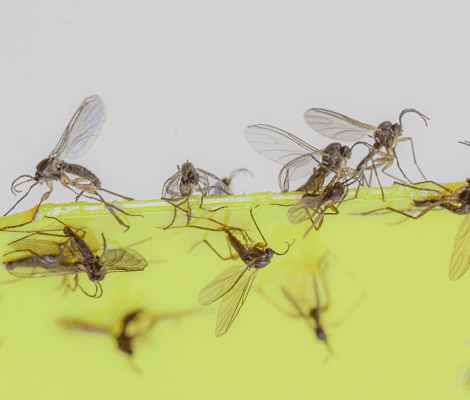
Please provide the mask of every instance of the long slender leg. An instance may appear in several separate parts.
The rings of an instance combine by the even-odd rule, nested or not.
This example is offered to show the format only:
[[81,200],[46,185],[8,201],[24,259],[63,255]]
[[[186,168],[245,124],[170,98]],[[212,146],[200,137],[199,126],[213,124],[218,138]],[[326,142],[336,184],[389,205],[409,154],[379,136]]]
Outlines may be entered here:
[[297,313],[293,313],[289,312],[282,307],[270,296],[262,289],[258,286],[256,289],[260,295],[264,297],[268,303],[269,303],[280,312],[285,316],[289,318],[298,318],[302,316]]
[[196,243],[190,250],[190,251],[195,248],[194,247],[203,242],[207,244],[219,257],[220,258],[223,260],[237,259],[238,258],[238,254],[235,255],[231,254],[231,256],[226,258],[220,255],[221,254],[217,252],[217,250],[205,239],[200,242]]
[[254,217],[253,213],[253,209],[258,207],[259,205],[256,206],[251,208],[250,211],[251,216],[254,223],[264,242],[267,246],[267,242],[262,233]]
[[402,169],[399,162],[398,157],[396,153],[396,149],[393,149],[394,155],[397,162],[397,165],[399,169],[403,176],[407,179],[409,183],[413,183],[411,181],[406,175]]
[[368,211],[369,212],[360,213],[360,215],[367,215],[378,211],[387,210],[398,213],[412,219],[418,219],[420,218],[428,212],[437,207],[443,203],[443,199],[434,203],[426,208],[421,212],[415,216],[412,215],[400,210],[396,209],[392,207],[385,207],[385,208]]
[[410,142],[412,149],[413,156],[414,162],[418,169],[421,174],[426,181],[427,179],[422,172],[417,162],[415,155],[414,147],[412,139],[413,138],[405,138],[400,138],[399,137],[398,142],[409,141],[411,141]]
[[226,206],[219,207],[215,209],[211,210],[206,209],[202,207],[203,204],[204,194],[202,191],[201,198],[201,204],[200,202],[199,208],[205,211],[210,212],[214,212],[224,208],[226,208]]

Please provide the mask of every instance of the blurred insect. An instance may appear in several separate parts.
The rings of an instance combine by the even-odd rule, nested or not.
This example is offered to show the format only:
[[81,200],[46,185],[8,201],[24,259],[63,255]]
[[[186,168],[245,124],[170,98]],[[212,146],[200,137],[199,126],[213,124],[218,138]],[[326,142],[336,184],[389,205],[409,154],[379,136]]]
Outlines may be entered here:
[[[193,225],[189,227],[205,230],[219,232],[224,232],[227,236],[227,240],[229,247],[230,257],[223,257],[207,240],[197,243],[193,248],[200,243],[204,242],[217,256],[223,260],[232,260],[239,258],[246,264],[240,267],[231,267],[220,274],[210,283],[203,288],[199,295],[199,302],[203,305],[208,305],[223,297],[222,301],[219,307],[215,333],[218,338],[226,333],[234,321],[246,299],[250,289],[259,269],[266,267],[270,262],[274,255],[283,255],[287,253],[295,241],[291,244],[287,243],[288,247],[284,253],[278,253],[269,247],[253,215],[253,209],[259,207],[256,206],[249,210],[251,217],[264,242],[255,243],[244,229],[229,226],[210,218],[197,218],[211,221],[219,225],[221,228],[212,228]],[[234,235],[241,234],[244,244]],[[236,255],[231,251],[235,249]]]
[[[339,177],[347,176],[355,172],[354,170],[346,167],[347,160],[351,157],[352,149],[347,146],[343,146],[339,143],[332,143],[321,151],[306,143],[294,135],[277,128],[267,125],[258,124],[250,126],[245,130],[245,136],[250,145],[259,153],[271,160],[284,165],[279,174],[278,182],[282,192],[289,191],[289,182],[295,180],[311,175],[316,167],[317,175],[313,174],[306,184],[302,185],[298,190],[310,190],[318,185],[322,186],[325,178],[332,172],[337,172]],[[364,144],[362,141],[356,144]]]
[[[136,251],[129,248],[107,249],[106,241],[103,234],[103,250],[101,256],[96,256],[93,251],[83,239],[86,234],[85,230],[72,228],[56,218],[52,217],[47,217],[58,221],[64,225],[63,234],[53,233],[56,229],[37,231],[14,231],[31,234],[8,244],[12,251],[5,253],[3,263],[9,273],[19,278],[33,278],[64,275],[63,285],[74,292],[78,286],[88,297],[98,298],[102,296],[103,290],[100,281],[110,272],[120,272],[143,271],[148,264],[144,258]],[[78,284],[78,273],[86,272],[90,281],[95,284],[95,293],[91,296]],[[67,238],[67,240],[61,243],[46,240],[28,239],[34,235],[38,235]],[[67,279],[68,275],[74,275],[74,285],[69,284]],[[18,256],[12,258],[12,254]]]
[[[311,304],[309,300],[296,296],[286,288],[283,286],[280,288],[285,298],[292,306],[296,311],[293,313],[286,310],[282,307],[262,289],[258,286],[257,290],[268,302],[284,315],[290,318],[303,318],[309,327],[314,332],[316,337],[319,341],[324,343],[329,353],[332,354],[332,349],[328,341],[326,333],[321,320],[321,315],[329,310],[331,301],[329,291],[327,285],[325,272],[317,275],[312,273],[313,282],[313,286],[315,297],[315,303]],[[325,294],[325,302],[323,305],[320,298],[320,284]],[[323,264],[322,268],[327,268]]]
[[[439,190],[413,186],[402,183],[395,182],[395,184],[407,187],[412,189],[435,194],[429,198],[413,199],[413,206],[416,207],[408,212],[389,207],[368,211],[360,214],[363,215],[369,215],[377,213],[382,214],[381,211],[389,211],[401,214],[408,218],[419,219],[435,208],[440,207],[458,215],[466,215],[459,228],[455,241],[450,263],[449,274],[449,278],[453,281],[457,280],[466,272],[470,265],[470,179],[467,179],[465,184],[454,191],[435,182],[431,181],[422,182],[417,184],[432,183],[442,190]],[[414,215],[413,212],[419,210],[419,213]]]
[[[174,206],[174,216],[172,221],[166,228],[171,227],[175,221],[178,209],[186,213],[188,225],[191,219],[191,209],[189,203],[189,198],[192,194],[197,192],[201,193],[201,201],[199,208],[209,212],[214,212],[223,208],[221,207],[211,210],[206,209],[202,207],[204,196],[209,197],[214,189],[218,190],[220,194],[230,195],[230,191],[224,183],[214,175],[199,168],[195,168],[193,164],[188,161],[181,166],[181,170],[178,165],[178,172],[168,179],[163,186],[162,199]],[[185,202],[187,206],[187,210],[181,207]]]
[[[403,130],[401,121],[404,114],[410,112],[417,113],[424,121],[427,127],[427,122],[428,118],[416,110],[412,109],[406,109],[402,111],[399,117],[399,123],[393,124],[389,121],[382,122],[378,127],[371,126],[352,119],[338,113],[329,110],[317,108],[311,108],[304,113],[304,118],[307,124],[314,130],[322,135],[335,140],[352,141],[356,141],[361,139],[372,132],[375,143],[369,153],[358,165],[356,170],[360,170],[364,167],[367,170],[371,170],[370,183],[372,178],[372,169],[383,167],[381,172],[399,181],[403,181],[385,172],[393,163],[396,160],[398,168],[406,179],[411,183],[401,168],[395,150],[399,142],[410,141],[415,164],[425,180],[426,178],[420,169],[417,163],[412,139],[408,137],[402,137]],[[372,160],[374,161],[375,166],[365,166]],[[380,157],[373,160],[373,158],[376,154]],[[383,147],[385,148],[385,152],[379,150]]]
[[[104,104],[99,96],[95,95],[86,98],[72,117],[57,145],[48,157],[44,159],[37,165],[35,176],[23,175],[17,178],[11,185],[11,190],[14,195],[21,192],[17,187],[27,182],[34,181],[25,195],[19,199],[5,215],[9,214],[30,192],[35,185],[46,183],[49,189],[42,197],[37,207],[36,214],[42,203],[48,199],[53,190],[53,181],[58,181],[66,188],[77,194],[71,186],[81,191],[76,197],[76,202],[81,196],[102,202],[120,224],[129,229],[128,225],[123,222],[115,212],[118,211],[131,216],[116,205],[106,202],[98,192],[100,190],[122,198],[126,200],[134,200],[129,197],[123,196],[102,188],[100,179],[85,167],[77,164],[71,164],[62,160],[66,158],[77,158],[84,154],[91,146],[99,134],[106,117],[106,112]],[[80,177],[72,180],[68,177],[67,172]],[[20,178],[30,178],[21,182],[17,183]],[[97,196],[97,198],[84,195],[84,193]]]
[[62,318],[57,320],[58,324],[65,329],[80,332],[98,334],[104,334],[113,337],[117,344],[118,350],[126,354],[129,358],[132,367],[138,372],[141,372],[132,365],[132,358],[134,354],[134,349],[135,341],[147,337],[156,324],[162,321],[173,319],[179,319],[195,312],[195,310],[187,310],[178,312],[166,313],[151,313],[142,308],[126,313],[116,326],[111,326],[99,324],[95,324],[78,319],[70,318]]
[[223,190],[223,185],[225,185],[230,192],[230,194],[233,194],[230,186],[232,181],[234,177],[242,172],[247,173],[253,177],[255,176],[247,169],[245,168],[241,168],[233,171],[232,172],[228,178],[222,178],[221,182],[217,182],[216,185],[220,187],[220,192],[218,188],[214,189],[213,195],[224,195],[225,193]]
[[[362,177],[363,170],[358,172],[347,180],[343,182],[334,181],[334,184],[330,184],[324,188],[317,188],[313,193],[307,193],[295,204],[288,209],[287,215],[290,223],[294,224],[298,224],[307,220],[311,220],[312,226],[304,233],[304,239],[313,227],[318,231],[322,226],[325,215],[335,215],[339,214],[339,207],[349,193],[348,186],[356,182]],[[329,210],[333,211],[330,213],[326,212]],[[314,220],[315,215],[317,215]]]

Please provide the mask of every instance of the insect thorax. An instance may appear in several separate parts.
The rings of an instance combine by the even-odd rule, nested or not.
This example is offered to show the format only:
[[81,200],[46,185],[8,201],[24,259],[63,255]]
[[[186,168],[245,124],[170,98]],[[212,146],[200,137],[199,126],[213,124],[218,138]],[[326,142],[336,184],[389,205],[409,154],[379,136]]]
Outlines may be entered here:
[[47,180],[55,180],[57,181],[61,179],[62,173],[61,167],[63,162],[59,161],[52,157],[53,158],[47,158],[42,160],[36,167],[36,180],[41,183]]
[[255,248],[253,250],[257,249],[256,250],[261,253],[257,256],[255,260],[250,266],[256,269],[260,269],[266,267],[270,262],[274,254],[274,252],[272,249],[268,248],[267,247],[265,251]]
[[191,188],[197,185],[199,181],[199,176],[197,172],[192,163],[187,162],[182,165],[181,170],[181,184],[183,185]]

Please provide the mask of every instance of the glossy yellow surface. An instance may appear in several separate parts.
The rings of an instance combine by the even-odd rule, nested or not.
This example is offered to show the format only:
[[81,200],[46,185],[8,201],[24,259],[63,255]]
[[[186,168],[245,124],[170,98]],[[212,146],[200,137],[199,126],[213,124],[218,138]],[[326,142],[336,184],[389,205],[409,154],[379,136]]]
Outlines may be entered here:
[[[349,215],[385,206],[377,189],[361,189],[358,200],[342,203],[338,216],[327,216],[320,231],[313,231],[302,241],[309,222],[294,226],[288,223],[286,209],[269,203],[293,204],[300,195],[263,193],[207,199],[207,207],[228,206],[213,214],[197,211],[197,198],[190,200],[196,215],[212,217],[229,225],[246,228],[255,241],[262,241],[250,219],[249,208],[260,205],[253,213],[269,245],[281,253],[295,237],[295,243],[285,256],[275,256],[269,266],[260,270],[247,300],[229,331],[219,339],[214,334],[218,303],[203,307],[197,301],[200,290],[226,268],[241,265],[241,261],[222,261],[203,243],[189,252],[192,245],[206,237],[222,255],[229,255],[225,235],[190,228],[160,230],[172,220],[173,209],[162,200],[122,202],[125,210],[145,217],[127,217],[132,227],[127,233],[100,204],[43,205],[38,220],[17,230],[60,228],[60,224],[41,217],[55,216],[70,225],[87,229],[86,241],[100,253],[102,231],[111,245],[124,247],[151,238],[133,247],[150,262],[144,272],[109,274],[102,282],[104,294],[100,299],[87,298],[79,290],[64,297],[58,289],[61,277],[26,279],[1,286],[0,315],[0,353],[1,399],[36,398],[49,393],[48,399],[216,398],[221,399],[261,398],[282,399],[302,398],[339,399],[407,399],[468,398],[468,370],[470,366],[470,320],[468,316],[470,276],[465,275],[455,283],[448,279],[449,262],[456,233],[463,218],[445,211],[432,212],[421,219],[390,225],[404,219],[399,215],[367,216]],[[287,319],[255,291],[259,285],[283,307],[293,311],[279,289],[281,285],[295,289],[301,277],[318,268],[318,259],[327,252],[329,262],[327,277],[331,306],[321,317],[334,355],[329,358],[326,348],[301,319]],[[143,371],[140,376],[130,365],[127,356],[119,352],[111,336],[63,330],[55,321],[60,318],[74,318],[106,326],[115,326],[127,312],[144,307],[155,313],[198,308],[206,312],[192,314],[177,321],[166,320],[157,323],[146,339],[136,343],[133,365]],[[417,195],[414,190],[401,187],[385,188],[386,203],[404,210]],[[28,221],[32,212],[0,219],[0,227]],[[8,243],[23,235],[0,232],[0,251],[4,253]],[[185,225],[185,217],[181,214],[174,225]],[[14,279],[6,271],[2,271],[4,282]],[[79,279],[86,284],[86,275]]]

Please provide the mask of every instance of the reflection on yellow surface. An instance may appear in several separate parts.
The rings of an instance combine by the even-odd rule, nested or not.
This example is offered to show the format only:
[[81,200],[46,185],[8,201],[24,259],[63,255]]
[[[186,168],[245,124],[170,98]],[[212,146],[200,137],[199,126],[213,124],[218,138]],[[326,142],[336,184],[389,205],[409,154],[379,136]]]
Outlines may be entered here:
[[[126,247],[147,238],[152,238],[134,247],[149,263],[145,271],[128,274],[110,274],[101,282],[105,293],[99,300],[72,293],[64,297],[56,290],[61,277],[23,280],[1,287],[0,336],[4,340],[0,350],[1,398],[32,398],[47,395],[49,399],[120,398],[289,398],[343,398],[374,399],[468,397],[469,392],[461,373],[468,365],[470,347],[465,345],[470,337],[468,273],[454,283],[448,279],[449,264],[456,235],[463,217],[444,211],[431,211],[424,218],[391,225],[404,217],[399,215],[367,216],[349,215],[385,206],[377,189],[361,189],[359,199],[341,204],[339,215],[326,216],[321,230],[301,239],[310,224],[290,225],[284,207],[269,206],[274,203],[294,204],[301,194],[259,194],[208,199],[206,207],[228,206],[209,216],[232,226],[244,227],[255,241],[261,241],[250,220],[249,209],[259,204],[254,215],[269,245],[277,249],[297,239],[290,252],[259,271],[255,284],[286,308],[290,307],[279,288],[295,286],[301,270],[316,272],[319,259],[328,252],[329,267],[327,275],[331,304],[321,320],[335,355],[325,364],[325,347],[299,320],[289,320],[253,289],[229,332],[219,339],[213,335],[217,304],[203,308],[213,309],[214,314],[185,319],[183,324],[162,324],[148,333],[149,341],[136,348],[135,356],[142,375],[135,374],[109,342],[109,336],[68,334],[54,322],[59,318],[74,318],[110,327],[130,311],[143,308],[168,313],[199,308],[198,294],[206,284],[224,269],[242,265],[239,260],[222,261],[206,246],[198,246],[190,253],[189,248],[206,237],[217,248],[227,248],[226,235],[191,229],[162,230],[157,228],[168,225],[173,216],[173,208],[161,201],[122,202],[124,210],[145,218],[130,218],[131,229],[126,234],[101,204],[41,205],[40,216],[54,216],[74,227],[87,227],[87,239],[100,243],[101,232],[115,247]],[[405,188],[384,188],[386,204],[405,210],[416,194]],[[341,321],[361,294],[362,284],[368,295],[340,327],[333,329],[334,321]],[[4,254],[7,244],[25,234],[0,232],[0,249]],[[28,230],[45,229],[49,223],[44,217],[27,226]],[[175,225],[186,224],[185,215],[179,215]],[[3,270],[4,282],[12,277]],[[6,220],[0,219],[0,226],[10,225]],[[22,218],[19,214],[14,216],[16,225]]]

